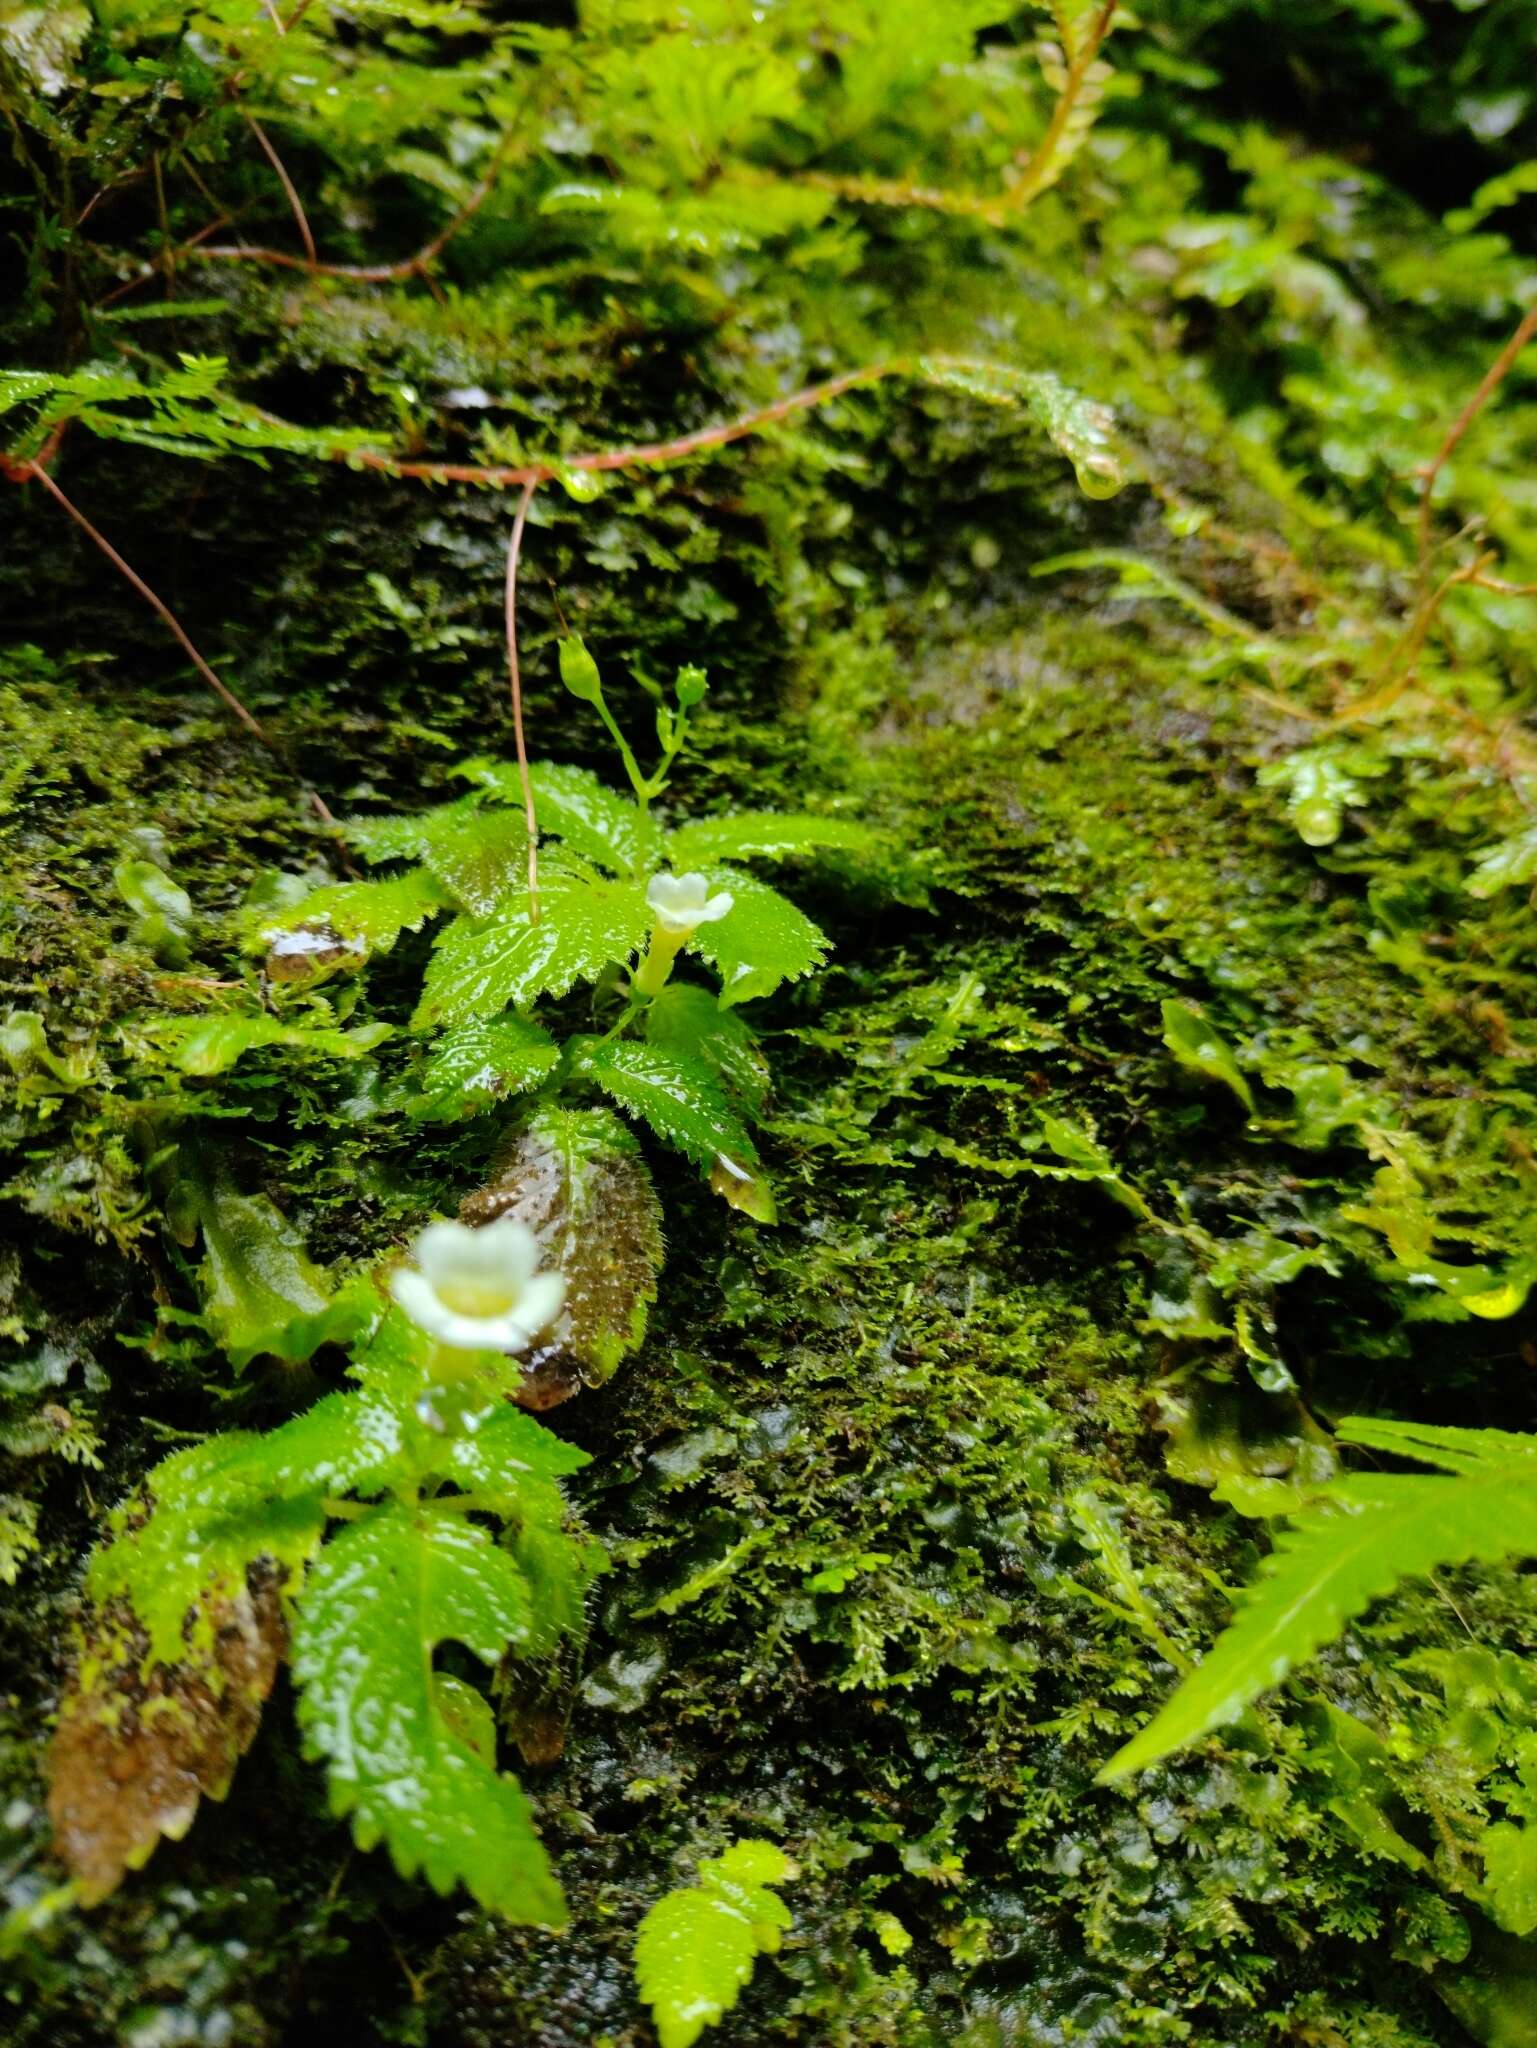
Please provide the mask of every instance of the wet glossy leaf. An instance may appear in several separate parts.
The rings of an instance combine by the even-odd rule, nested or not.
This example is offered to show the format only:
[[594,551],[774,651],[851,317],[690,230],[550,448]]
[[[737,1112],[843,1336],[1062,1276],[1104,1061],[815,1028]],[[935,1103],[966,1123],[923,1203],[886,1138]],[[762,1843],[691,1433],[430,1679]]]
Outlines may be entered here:
[[240,1194],[228,1181],[208,1177],[195,1183],[193,1198],[205,1252],[197,1274],[204,1323],[237,1370],[263,1354],[295,1362],[309,1358],[323,1343],[348,1341],[376,1311],[370,1291],[336,1290],[329,1276],[309,1259],[300,1233],[265,1196]]
[[358,1060],[392,1034],[390,1024],[375,1023],[344,1030],[283,1024],[270,1016],[225,1016],[202,1019],[158,1019],[148,1028],[167,1049],[182,1072],[202,1078],[223,1073],[249,1051],[276,1047],[306,1056]]
[[429,918],[452,906],[447,890],[426,867],[418,867],[389,878],[329,885],[306,894],[276,917],[260,915],[257,930],[266,949],[265,970],[272,980],[305,986],[337,968],[359,967],[372,953],[389,951],[404,930],[418,931]]
[[537,1086],[552,1073],[559,1060],[559,1047],[546,1031],[529,1019],[515,1013],[492,1021],[463,1024],[444,1034],[434,1044],[421,1072],[420,1092],[407,1111],[416,1120],[451,1121],[478,1114],[505,1096]]
[[1508,1932],[1523,1937],[1537,1932],[1537,1825],[1530,1821],[1523,1825],[1503,1819],[1487,1827],[1478,1844],[1484,1860],[1486,1886],[1496,1922]]
[[601,1384],[643,1339],[662,1261],[661,1210],[633,1136],[611,1112],[544,1104],[536,1109],[499,1159],[493,1178],[463,1205],[464,1219],[479,1224],[510,1215],[534,1233],[543,1267],[560,1272],[567,1281],[566,1299],[546,1342],[524,1359],[527,1378],[517,1397],[531,1407],[547,1407],[567,1397],[582,1384]]
[[774,1952],[791,1920],[787,1907],[768,1886],[783,1883],[797,1874],[794,1863],[770,1843],[746,1840],[700,1866],[697,1885],[667,1894],[652,1907],[641,1923],[636,1942],[636,1975],[641,1998],[652,2008],[661,2048],[688,2048],[735,2005],[761,1953]]
[[1490,847],[1483,852],[1467,885],[1470,895],[1486,899],[1505,887],[1531,885],[1537,878],[1537,825]]
[[1216,1081],[1229,1088],[1252,1114],[1255,1106],[1252,1091],[1231,1050],[1201,1011],[1182,1002],[1166,999],[1162,1004],[1163,1042],[1183,1066],[1206,1079]]
[[733,898],[733,910],[718,922],[700,925],[688,942],[689,949],[707,960],[721,977],[720,1005],[728,1007],[770,994],[785,981],[800,978],[820,965],[829,950],[825,934],[791,902],[772,887],[742,869],[718,866],[705,869],[711,891],[728,890]]
[[[592,772],[566,763],[533,763],[530,773],[540,833],[562,839],[574,853],[623,875],[651,871],[661,860],[662,833],[654,819],[629,799],[608,788]],[[481,757],[465,764],[460,771],[499,804],[521,808],[524,794],[516,765]]]
[[90,1561],[87,1583],[93,1598],[102,1604],[127,1600],[145,1633],[148,1656],[163,1663],[175,1662],[185,1643],[197,1640],[198,1615],[213,1594],[234,1595],[245,1582],[247,1567],[262,1558],[290,1573],[310,1556],[322,1532],[321,1496],[354,1491],[373,1494],[409,1474],[404,1419],[399,1405],[366,1392],[329,1395],[306,1412],[265,1435],[230,1431],[161,1461],[148,1476],[143,1490],[114,1512],[111,1536]]
[[121,897],[137,915],[130,935],[134,942],[144,946],[165,964],[184,965],[188,957],[188,943],[194,924],[192,902],[186,891],[153,862],[141,859],[122,862],[114,869],[114,881]]
[[526,900],[519,896],[492,919],[456,918],[438,938],[413,1023],[417,1030],[495,1017],[508,1008],[522,1008],[542,994],[561,996],[579,980],[593,980],[639,947],[650,928],[650,914],[639,882],[589,880],[557,873],[541,883],[541,915],[537,924],[531,920]]
[[857,820],[767,811],[737,813],[688,821],[668,835],[667,859],[678,872],[708,863],[754,857],[777,858],[827,851],[844,853],[868,861],[879,859],[888,850],[880,834]]
[[458,1642],[489,1666],[529,1633],[531,1597],[519,1564],[487,1531],[439,1506],[390,1504],[341,1529],[313,1568],[293,1625],[293,1666],[299,1691],[298,1716],[307,1751],[327,1763],[333,1809],[349,1817],[360,1847],[384,1841],[403,1876],[421,1871],[441,1893],[462,1882],[483,1907],[520,1922],[559,1927],[566,1919],[564,1902],[517,1781],[497,1772],[469,1747],[445,1715],[433,1683],[432,1658],[439,1643]]
[[593,1080],[625,1111],[645,1120],[658,1137],[709,1170],[723,1155],[750,1167],[757,1164],[757,1155],[747,1131],[723,1095],[710,1069],[700,1061],[650,1045],[579,1037],[569,1042],[568,1055],[572,1076]]
[[76,0],[45,0],[45,4],[19,3],[0,6],[0,49],[34,90],[48,98],[55,98],[77,83],[75,64],[92,24],[90,9]]
[[727,1091],[754,1112],[760,1111],[771,1083],[768,1065],[753,1033],[736,1011],[722,1009],[712,993],[695,985],[675,980],[666,984],[645,1011],[644,1029],[647,1042],[661,1049],[703,1063],[712,1069]]

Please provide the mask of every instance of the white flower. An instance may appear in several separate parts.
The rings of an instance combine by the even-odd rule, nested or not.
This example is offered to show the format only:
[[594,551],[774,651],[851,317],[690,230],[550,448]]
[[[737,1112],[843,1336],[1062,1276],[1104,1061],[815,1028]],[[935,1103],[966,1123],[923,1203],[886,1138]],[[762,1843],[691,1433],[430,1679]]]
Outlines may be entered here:
[[663,873],[654,877],[647,888],[647,901],[662,929],[669,933],[687,935],[700,925],[724,918],[733,909],[734,899],[730,891],[721,891],[713,896],[709,895],[709,882],[703,873],[691,872],[680,876]]
[[390,1282],[392,1296],[418,1326],[452,1349],[493,1349],[508,1353],[522,1352],[556,1315],[565,1296],[565,1280],[558,1274],[537,1272],[538,1248],[531,1232],[515,1219],[505,1218],[478,1229],[451,1220],[432,1223],[420,1234],[415,1247],[415,1265],[398,1269]]

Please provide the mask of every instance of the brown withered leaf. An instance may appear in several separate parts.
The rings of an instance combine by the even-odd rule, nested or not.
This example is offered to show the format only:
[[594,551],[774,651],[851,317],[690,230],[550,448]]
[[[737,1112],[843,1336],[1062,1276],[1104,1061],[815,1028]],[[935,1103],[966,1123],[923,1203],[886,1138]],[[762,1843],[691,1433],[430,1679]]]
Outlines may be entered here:
[[86,1611],[48,1760],[49,1810],[56,1847],[88,1906],[108,1896],[127,1871],[141,1867],[162,1837],[178,1840],[188,1831],[201,1798],[223,1799],[239,1759],[250,1746],[287,1645],[278,1573],[254,1566],[242,1591],[212,1598],[198,1640],[208,1647],[175,1664],[143,1669],[150,1643],[127,1600],[117,1599]]
[[498,1159],[492,1179],[461,1204],[462,1220],[478,1226],[510,1215],[530,1229],[539,1245],[541,1265],[566,1277],[566,1299],[546,1341],[525,1355],[525,1380],[515,1396],[522,1407],[540,1411],[560,1404],[583,1385],[598,1386],[609,1378],[624,1355],[642,1342],[663,1254],[660,1206],[634,1138],[612,1112],[544,1105],[533,1112]]

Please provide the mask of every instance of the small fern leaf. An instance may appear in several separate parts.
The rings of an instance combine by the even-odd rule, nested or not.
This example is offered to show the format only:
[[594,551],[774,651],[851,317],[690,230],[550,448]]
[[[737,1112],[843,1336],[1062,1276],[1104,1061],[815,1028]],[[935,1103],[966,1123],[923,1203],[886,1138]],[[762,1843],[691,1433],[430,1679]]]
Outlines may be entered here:
[[333,1539],[312,1570],[293,1625],[293,1665],[299,1691],[298,1715],[307,1751],[327,1762],[334,1811],[348,1815],[360,1847],[385,1842],[402,1876],[421,1871],[440,1893],[461,1882],[482,1906],[521,1923],[560,1927],[566,1919],[564,1902],[517,1782],[489,1766],[463,1739],[464,1713],[447,1714],[432,1674],[433,1651],[443,1641],[459,1641],[488,1665],[530,1633],[530,1595],[516,1560],[484,1530],[441,1507],[391,1503],[352,1523]]
[[526,898],[516,897],[494,919],[456,918],[438,938],[412,1025],[418,1030],[495,1017],[508,1008],[522,1008],[541,995],[563,995],[579,980],[595,980],[608,966],[624,959],[643,942],[652,920],[639,882],[598,882],[558,873],[542,883],[540,921],[532,922]]
[[1117,1753],[1099,1776],[1106,1783],[1142,1769],[1235,1718],[1259,1694],[1282,1681],[1290,1670],[1340,1634],[1349,1621],[1408,1577],[1423,1575],[1441,1566],[1474,1561],[1490,1563],[1520,1553],[1537,1553],[1537,1495],[1531,1457],[1523,1447],[1502,1464],[1490,1460],[1451,1477],[1408,1475],[1348,1479],[1329,1489],[1322,1505],[1304,1512],[1281,1537],[1260,1581],[1250,1590],[1234,1622],[1153,1721]]
[[762,810],[688,821],[669,834],[666,857],[677,871],[697,868],[708,862],[758,857],[775,859],[826,851],[841,853],[869,861],[879,856],[885,848],[879,833],[856,820]]
[[704,869],[711,891],[727,890],[734,900],[731,912],[719,921],[698,926],[688,943],[690,949],[705,959],[721,977],[720,1005],[725,1008],[770,994],[785,981],[797,979],[813,971],[825,959],[829,944],[824,933],[781,893],[741,869],[718,866]]
[[1514,1460],[1527,1459],[1537,1461],[1537,1436],[1526,1437],[1495,1429],[1468,1429],[1362,1417],[1344,1417],[1335,1431],[1341,1440],[1462,1473],[1494,1464],[1509,1466]]
[[750,1979],[759,1953],[774,1951],[791,1918],[781,1899],[763,1887],[795,1876],[796,1866],[769,1842],[748,1841],[735,1844],[719,1858],[708,1860],[700,1868],[698,1886],[669,1892],[648,1911],[638,1931],[635,1956],[638,1990],[654,2014],[661,2048],[688,2048],[729,2011]]
[[[561,838],[574,853],[623,875],[649,871],[660,863],[662,835],[655,821],[632,801],[607,788],[591,771],[564,763],[536,763],[529,770],[540,834]],[[497,803],[522,808],[522,781],[515,765],[486,758],[465,763],[460,771]]]

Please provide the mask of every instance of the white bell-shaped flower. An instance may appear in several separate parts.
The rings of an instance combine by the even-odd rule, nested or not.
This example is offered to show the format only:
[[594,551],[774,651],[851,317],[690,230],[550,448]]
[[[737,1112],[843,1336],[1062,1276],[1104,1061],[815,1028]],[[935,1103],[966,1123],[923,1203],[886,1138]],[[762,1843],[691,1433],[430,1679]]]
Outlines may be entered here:
[[558,1313],[566,1294],[564,1277],[538,1271],[538,1248],[532,1233],[515,1219],[505,1218],[477,1229],[454,1221],[436,1221],[421,1232],[414,1249],[415,1264],[398,1269],[390,1281],[392,1296],[418,1326],[452,1349],[523,1352]]
[[729,891],[722,890],[711,896],[707,877],[697,871],[681,875],[657,874],[647,888],[647,901],[662,929],[669,933],[687,935],[700,925],[721,920],[733,909],[734,898]]

